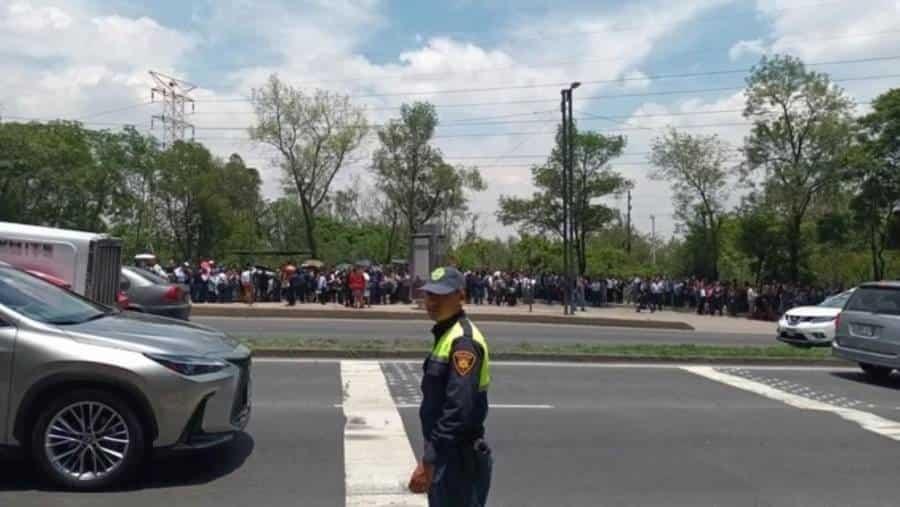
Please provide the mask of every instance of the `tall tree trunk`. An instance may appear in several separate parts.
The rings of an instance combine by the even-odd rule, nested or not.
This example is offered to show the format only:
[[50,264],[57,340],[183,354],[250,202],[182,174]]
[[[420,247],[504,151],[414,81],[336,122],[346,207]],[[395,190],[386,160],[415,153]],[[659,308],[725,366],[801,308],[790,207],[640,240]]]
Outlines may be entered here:
[[315,236],[315,218],[314,213],[306,199],[301,194],[301,206],[303,213],[305,234],[310,254],[313,258],[318,258],[318,251]]
[[586,235],[583,229],[578,232],[578,259],[579,271],[577,274],[582,277],[586,271]]
[[719,273],[718,266],[720,251],[719,244],[721,221],[712,221],[711,241],[712,265],[712,275],[714,280],[719,280]]
[[879,247],[877,226],[873,219],[869,229],[870,241],[870,249],[872,257],[872,272],[873,280],[880,280],[884,279],[884,261],[882,251]]
[[[407,239],[408,243],[407,250],[407,262],[408,270],[415,268],[414,263],[414,257],[415,253],[413,237],[415,233],[415,226],[413,222],[412,215],[408,215],[407,232]],[[411,271],[407,274],[414,278],[415,273]]]
[[397,213],[395,210],[391,215],[391,223],[389,235],[387,245],[387,250],[386,255],[384,261],[385,265],[391,263],[393,256],[394,249],[395,245],[397,228]]
[[788,246],[789,274],[790,281],[795,284],[799,282],[800,251],[802,238],[800,237],[801,231],[801,227],[800,218],[792,218],[788,231]]

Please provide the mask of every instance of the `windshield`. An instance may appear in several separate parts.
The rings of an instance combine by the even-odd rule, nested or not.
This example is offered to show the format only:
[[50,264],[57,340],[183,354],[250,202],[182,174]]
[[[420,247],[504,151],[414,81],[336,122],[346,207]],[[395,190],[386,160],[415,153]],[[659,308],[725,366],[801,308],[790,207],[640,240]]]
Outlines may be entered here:
[[856,311],[892,315],[900,315],[900,292],[897,288],[885,287],[865,287],[857,290],[849,301],[845,309],[849,311]]
[[852,291],[847,291],[828,298],[824,301],[817,306],[828,308],[843,308],[847,301],[853,293]]
[[141,279],[154,285],[169,284],[169,281],[152,272],[143,268],[128,266],[123,267],[123,272],[132,275],[132,283],[134,283],[133,278],[138,277]]
[[12,268],[0,267],[0,304],[30,319],[49,324],[60,325],[76,324],[99,318],[111,312],[111,310],[21,271]]

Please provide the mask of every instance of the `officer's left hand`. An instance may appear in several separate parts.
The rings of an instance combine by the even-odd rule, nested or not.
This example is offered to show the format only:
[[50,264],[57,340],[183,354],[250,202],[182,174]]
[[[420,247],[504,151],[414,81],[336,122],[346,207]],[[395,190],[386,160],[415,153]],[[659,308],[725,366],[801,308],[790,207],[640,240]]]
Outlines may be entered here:
[[410,491],[417,494],[424,494],[429,491],[432,483],[434,470],[433,465],[427,464],[420,462],[419,464],[413,473],[408,486]]

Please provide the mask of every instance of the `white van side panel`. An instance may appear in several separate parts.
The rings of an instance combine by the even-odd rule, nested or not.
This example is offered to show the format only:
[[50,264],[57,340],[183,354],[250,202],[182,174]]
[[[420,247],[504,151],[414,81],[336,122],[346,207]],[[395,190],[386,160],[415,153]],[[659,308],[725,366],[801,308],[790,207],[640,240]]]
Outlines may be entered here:
[[0,236],[0,259],[20,269],[36,271],[62,279],[71,284],[72,290],[83,295],[87,284],[85,278],[88,253],[86,249],[80,249],[71,243],[62,241],[41,239],[23,239]]

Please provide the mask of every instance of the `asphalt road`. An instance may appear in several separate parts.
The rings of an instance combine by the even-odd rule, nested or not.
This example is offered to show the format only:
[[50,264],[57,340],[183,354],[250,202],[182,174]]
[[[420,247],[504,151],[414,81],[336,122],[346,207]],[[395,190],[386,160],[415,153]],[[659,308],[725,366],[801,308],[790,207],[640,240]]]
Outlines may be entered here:
[[[755,506],[892,506],[897,504],[896,462],[900,444],[837,414],[790,405],[674,366],[568,365],[497,364],[494,373],[488,429],[496,460],[491,506]],[[259,361],[254,366],[254,416],[246,434],[230,447],[199,454],[153,462],[139,481],[118,492],[79,494],[49,491],[24,462],[0,461],[0,505],[20,507],[66,506],[71,507],[146,507],[343,506],[345,501],[344,453],[341,366],[338,362]],[[900,420],[900,380],[877,386],[850,369],[712,368],[731,377],[835,407],[853,406],[892,421]],[[380,366],[415,453],[423,447],[415,411],[419,365],[412,362],[385,362]]]
[[[774,327],[772,334],[720,334],[689,331],[601,327],[577,325],[523,324],[499,322],[483,322],[477,324],[493,345],[514,345],[526,342],[534,344],[572,344],[579,343],[602,344],[677,344],[722,345],[773,345],[777,343],[774,336]],[[260,318],[194,317],[193,321],[219,329],[238,337],[271,338],[294,337],[333,339],[351,341],[374,339],[429,339],[430,324],[423,321],[356,320],[272,318]]]

